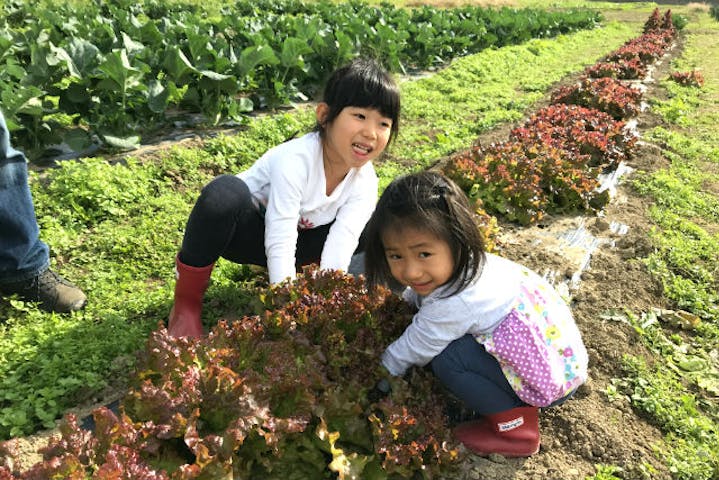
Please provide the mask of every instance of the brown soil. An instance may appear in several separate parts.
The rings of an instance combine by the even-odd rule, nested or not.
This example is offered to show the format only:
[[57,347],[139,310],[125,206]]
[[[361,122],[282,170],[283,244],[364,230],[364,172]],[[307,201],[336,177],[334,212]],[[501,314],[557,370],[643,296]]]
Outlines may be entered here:
[[[630,174],[621,178],[612,202],[599,218],[559,217],[546,219],[542,225],[521,229],[511,225],[502,225],[500,253],[551,277],[558,284],[566,285],[575,316],[590,354],[590,381],[580,389],[573,399],[561,406],[545,410],[541,414],[542,447],[539,453],[529,459],[508,459],[498,456],[485,458],[469,455],[454,479],[507,480],[574,480],[593,475],[597,464],[614,465],[624,469],[623,478],[646,478],[639,472],[643,465],[649,465],[656,470],[650,477],[657,480],[670,479],[669,474],[656,456],[653,447],[661,442],[662,434],[633,410],[626,399],[610,400],[605,391],[614,378],[621,376],[620,366],[623,354],[646,354],[633,329],[624,323],[602,317],[607,312],[625,309],[634,312],[645,312],[654,307],[667,308],[661,289],[649,275],[641,260],[651,249],[647,234],[651,225],[646,216],[646,201],[634,192],[627,181]],[[645,144],[629,164],[634,170],[651,171],[667,164],[656,148]],[[23,454],[23,463],[26,467],[38,460],[36,449],[46,443],[51,431],[16,440]],[[570,244],[561,237],[571,231],[580,232],[602,243],[595,249]],[[506,126],[479,139],[483,143],[505,140],[510,127]],[[640,130],[657,124],[657,119],[645,112],[637,119]],[[669,58],[664,58],[653,77],[664,78],[668,68]],[[88,414],[95,405],[84,405],[75,410],[80,416]],[[627,233],[615,233],[611,226],[618,224],[628,227]],[[661,95],[652,82],[645,96]],[[111,395],[103,398],[103,403],[115,399]],[[678,46],[669,55],[678,53]]]

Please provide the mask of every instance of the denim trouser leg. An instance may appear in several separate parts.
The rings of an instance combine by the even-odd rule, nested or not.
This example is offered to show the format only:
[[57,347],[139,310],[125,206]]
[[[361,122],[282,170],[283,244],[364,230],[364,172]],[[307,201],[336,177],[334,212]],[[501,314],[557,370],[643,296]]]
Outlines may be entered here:
[[482,415],[487,415],[526,405],[516,394],[505,377],[497,360],[478,343],[472,335],[467,334],[452,342],[438,355],[432,360],[431,364],[433,371],[439,380],[458,398],[469,408]]
[[[438,379],[458,398],[469,408],[482,415],[488,415],[527,405],[514,391],[505,377],[497,360],[471,335],[467,334],[452,342],[438,355],[431,361],[431,366]],[[560,405],[573,396],[575,390],[547,406],[552,407]]]
[[39,239],[39,231],[28,181],[28,170],[25,156],[10,146],[9,132],[3,116],[0,112],[0,283],[8,283],[25,280],[33,277],[47,268],[49,264],[49,250],[47,245]]

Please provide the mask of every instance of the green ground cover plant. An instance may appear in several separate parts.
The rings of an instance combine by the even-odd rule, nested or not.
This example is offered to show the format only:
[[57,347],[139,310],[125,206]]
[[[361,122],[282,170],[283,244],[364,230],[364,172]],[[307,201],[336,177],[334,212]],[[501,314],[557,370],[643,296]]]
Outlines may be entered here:
[[597,473],[591,477],[587,477],[586,480],[619,480],[622,478],[615,475],[615,473],[620,474],[622,473],[622,469],[618,467],[613,466],[601,465],[596,466]]
[[[655,199],[657,204],[649,211],[657,226],[654,237],[658,251],[648,259],[657,275],[662,279],[666,295],[678,305],[714,323],[719,324],[718,296],[719,284],[715,261],[719,252],[719,238],[715,229],[719,219],[719,202],[715,196],[703,190],[709,185],[715,185],[719,180],[719,150],[716,146],[719,137],[710,123],[717,113],[705,113],[706,105],[717,105],[717,71],[715,67],[703,73],[707,79],[705,87],[685,86],[666,79],[664,85],[669,94],[669,99],[654,102],[653,108],[669,123],[683,127],[681,131],[670,131],[659,126],[650,132],[649,139],[662,146],[665,156],[672,162],[669,167],[637,181],[637,188]],[[674,64],[679,68],[690,63],[700,66],[698,49],[690,43],[687,47],[684,56]],[[702,37],[698,35],[689,39],[699,45]]]

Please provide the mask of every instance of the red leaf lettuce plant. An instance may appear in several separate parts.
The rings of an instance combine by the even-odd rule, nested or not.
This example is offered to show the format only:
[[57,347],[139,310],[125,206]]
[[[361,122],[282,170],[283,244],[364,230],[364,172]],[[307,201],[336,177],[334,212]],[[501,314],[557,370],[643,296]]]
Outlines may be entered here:
[[[382,479],[429,478],[456,465],[459,455],[446,424],[445,401],[429,370],[413,369],[406,378],[391,378],[392,393],[378,402],[367,399],[367,392],[383,375],[379,359],[385,347],[402,332],[411,319],[411,313],[403,301],[386,289],[368,292],[362,279],[308,267],[296,281],[259,293],[266,309],[262,314],[218,323],[205,339],[178,339],[170,337],[164,327],[153,333],[139,359],[130,389],[123,401],[118,415],[104,407],[94,411],[95,433],[80,429],[76,417],[67,416],[60,434],[44,450],[44,460],[22,473],[0,462],[0,479],[241,479]],[[4,454],[11,457],[10,446],[6,441]]]

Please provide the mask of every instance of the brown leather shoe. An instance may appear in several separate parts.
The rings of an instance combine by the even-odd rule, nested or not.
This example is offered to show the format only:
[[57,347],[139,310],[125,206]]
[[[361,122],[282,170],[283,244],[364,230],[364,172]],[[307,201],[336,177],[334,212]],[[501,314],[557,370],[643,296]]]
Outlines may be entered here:
[[79,288],[48,268],[36,276],[27,280],[0,285],[0,293],[4,296],[17,295],[25,302],[38,302],[39,308],[49,312],[66,313],[79,310],[85,306],[87,299],[85,294]]

